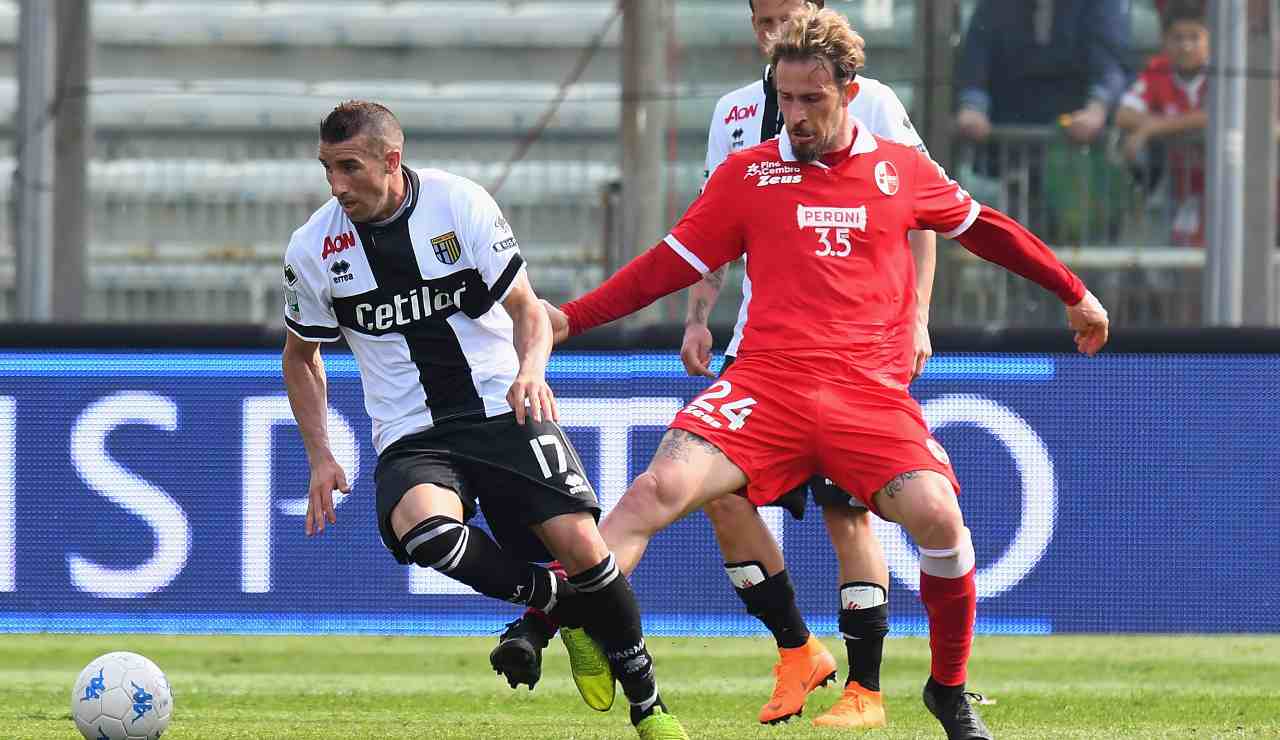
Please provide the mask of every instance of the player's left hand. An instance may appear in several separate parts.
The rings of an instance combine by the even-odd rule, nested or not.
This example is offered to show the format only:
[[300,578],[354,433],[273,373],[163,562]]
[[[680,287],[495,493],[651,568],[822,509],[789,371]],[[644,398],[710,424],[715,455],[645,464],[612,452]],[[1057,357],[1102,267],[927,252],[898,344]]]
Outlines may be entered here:
[[1073,306],[1066,308],[1069,327],[1075,332],[1075,343],[1080,352],[1089,356],[1095,355],[1106,343],[1109,337],[1109,318],[1106,310],[1094,295],[1087,291],[1082,300]]
[[533,421],[540,422],[544,420],[559,421],[558,410],[554,394],[542,376],[527,376],[522,374],[517,376],[507,394],[507,400],[516,415],[517,424],[523,425],[527,417],[531,417]]
[[553,331],[553,344],[560,344],[569,338],[570,330],[569,321],[567,315],[557,307],[550,303],[544,299],[539,299],[550,320]]
[[913,343],[914,348],[911,381],[917,379],[923,372],[928,361],[933,353],[927,322],[922,320],[916,322]]

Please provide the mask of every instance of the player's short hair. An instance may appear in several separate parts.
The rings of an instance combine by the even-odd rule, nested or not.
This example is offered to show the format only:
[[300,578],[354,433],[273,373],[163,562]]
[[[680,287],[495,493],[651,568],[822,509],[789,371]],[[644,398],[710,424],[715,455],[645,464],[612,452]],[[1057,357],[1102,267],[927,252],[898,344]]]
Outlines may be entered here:
[[772,39],[768,54],[775,69],[780,60],[796,60],[813,58],[824,59],[831,64],[837,82],[846,83],[853,80],[866,63],[865,42],[862,36],[853,30],[844,16],[832,10],[812,8],[806,8],[791,16]]
[[1164,33],[1169,32],[1173,25],[1178,22],[1187,21],[1195,22],[1203,25],[1207,24],[1204,11],[1204,4],[1202,0],[1173,0],[1167,4],[1161,17],[1162,29]]
[[403,149],[404,141],[403,130],[396,116],[386,107],[377,103],[360,100],[349,100],[338,105],[320,123],[320,141],[326,143],[341,143],[365,134],[375,146],[381,147],[380,155],[392,149]]
[[[825,0],[806,0],[807,3],[821,9],[825,7]],[[748,0],[749,7],[754,14],[754,4],[753,0]]]

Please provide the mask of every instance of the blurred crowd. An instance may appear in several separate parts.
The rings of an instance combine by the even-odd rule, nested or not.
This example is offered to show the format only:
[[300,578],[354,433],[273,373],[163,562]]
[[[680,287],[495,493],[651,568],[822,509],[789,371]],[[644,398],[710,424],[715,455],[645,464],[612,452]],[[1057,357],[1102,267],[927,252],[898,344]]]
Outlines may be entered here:
[[1015,180],[1029,219],[1053,242],[1125,242],[1123,231],[1132,230],[1131,209],[1154,210],[1161,234],[1157,241],[1183,246],[1203,246],[1205,178],[1203,132],[1208,122],[1205,108],[1210,39],[1203,0],[1156,0],[1161,22],[1161,47],[1135,75],[1129,0],[979,0],[964,35],[958,67],[956,131],[973,145],[972,176],[990,181],[1007,200]]

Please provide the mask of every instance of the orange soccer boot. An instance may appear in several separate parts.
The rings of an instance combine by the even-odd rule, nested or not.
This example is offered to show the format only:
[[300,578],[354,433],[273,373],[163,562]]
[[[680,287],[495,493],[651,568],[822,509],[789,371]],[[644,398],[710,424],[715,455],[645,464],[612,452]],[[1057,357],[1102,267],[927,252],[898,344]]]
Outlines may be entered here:
[[886,726],[886,716],[881,692],[868,690],[855,681],[850,681],[846,686],[840,699],[826,712],[815,719],[813,725],[823,727],[856,728],[877,728]]
[[801,714],[808,694],[835,679],[837,667],[834,657],[818,639],[811,635],[805,645],[795,648],[779,648],[779,661],[774,665],[775,686],[770,699],[761,709],[758,720],[763,724],[775,724]]

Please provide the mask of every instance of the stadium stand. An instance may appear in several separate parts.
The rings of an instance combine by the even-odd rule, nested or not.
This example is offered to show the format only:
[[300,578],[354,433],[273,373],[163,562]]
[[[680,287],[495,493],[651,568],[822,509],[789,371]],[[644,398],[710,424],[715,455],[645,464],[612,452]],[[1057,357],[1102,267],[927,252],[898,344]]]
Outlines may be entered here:
[[[97,45],[90,93],[96,147],[90,167],[92,215],[89,251],[92,316],[106,320],[274,321],[279,300],[278,263],[289,235],[328,194],[314,158],[315,124],[338,100],[361,96],[390,104],[407,127],[409,163],[447,168],[492,187],[518,143],[558,93],[560,81],[610,17],[613,3],[579,0],[556,2],[407,2],[96,0],[92,22]],[[620,28],[615,22],[600,49],[525,160],[515,164],[497,197],[522,240],[540,292],[561,301],[601,279],[608,217],[606,192],[618,179]],[[744,25],[746,9],[738,0],[677,0],[672,49],[676,57],[668,203],[674,219],[697,191],[709,112],[720,94],[746,81],[759,60]],[[911,52],[917,2],[840,4],[868,38],[872,52],[869,72],[892,85],[911,109],[918,57]],[[0,121],[12,120],[17,101],[16,62],[17,2],[1,1]],[[8,207],[0,215],[0,320],[13,316],[13,252]],[[984,293],[981,268],[954,291],[977,319],[992,320],[1001,303]],[[1154,45],[1158,31],[1153,12],[1135,10],[1135,34],[1143,50]],[[0,199],[11,204],[12,159],[0,161]],[[11,123],[3,125],[0,136],[12,141]]]

